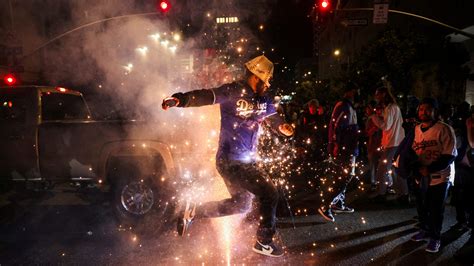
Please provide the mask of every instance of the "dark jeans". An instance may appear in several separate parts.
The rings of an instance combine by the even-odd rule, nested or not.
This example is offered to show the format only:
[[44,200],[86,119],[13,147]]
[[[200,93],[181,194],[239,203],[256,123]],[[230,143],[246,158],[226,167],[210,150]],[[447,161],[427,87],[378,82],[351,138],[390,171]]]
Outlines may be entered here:
[[264,244],[270,243],[276,231],[276,212],[279,196],[278,191],[270,179],[266,180],[266,175],[260,171],[255,164],[246,164],[233,161],[218,160],[217,165],[217,169],[224,181],[231,196],[231,198],[218,201],[207,202],[196,209],[196,217],[208,218],[225,216],[247,212],[251,207],[253,195],[258,199],[261,217],[259,227],[257,231],[257,239]]
[[474,201],[474,176],[472,173],[474,169],[467,166],[459,164],[460,165],[456,165],[454,185],[453,188],[453,197],[454,203],[456,210],[456,216],[457,222],[462,223],[468,222],[471,229],[474,225],[474,215],[473,211]]
[[443,220],[444,219],[445,201],[447,196],[447,192],[449,187],[449,183],[445,182],[434,186],[428,186],[425,192],[420,186],[417,186],[415,190],[417,207],[418,217],[419,215],[420,228],[428,233],[429,237],[436,240],[440,239],[441,232]]

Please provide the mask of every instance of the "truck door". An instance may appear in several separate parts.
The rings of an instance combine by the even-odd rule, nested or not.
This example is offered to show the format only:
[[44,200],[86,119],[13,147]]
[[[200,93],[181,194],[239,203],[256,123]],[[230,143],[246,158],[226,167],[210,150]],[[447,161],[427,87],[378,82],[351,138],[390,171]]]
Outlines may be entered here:
[[7,88],[0,88],[0,178],[12,180],[34,180],[40,178],[38,157],[37,142],[38,108],[38,92],[36,88],[16,87],[11,87]]
[[[79,178],[91,178],[95,176],[92,167],[93,164],[89,161],[93,156],[89,152],[99,153],[98,149],[89,146],[91,141],[83,141],[84,130],[90,127],[90,113],[81,95],[68,90],[57,90],[41,91],[41,109],[42,119],[39,128],[38,141],[39,145],[40,165],[42,173],[50,179]],[[89,132],[88,136],[92,140],[95,136],[95,132]]]

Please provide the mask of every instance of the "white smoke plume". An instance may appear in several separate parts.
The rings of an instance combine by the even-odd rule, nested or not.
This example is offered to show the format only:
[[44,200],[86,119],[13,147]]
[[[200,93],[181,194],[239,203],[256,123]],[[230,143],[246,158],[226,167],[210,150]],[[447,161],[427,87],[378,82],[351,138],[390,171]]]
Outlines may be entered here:
[[[55,83],[67,81],[73,84],[87,84],[129,114],[136,114],[141,119],[151,122],[151,131],[156,132],[157,137],[173,136],[164,140],[175,153],[175,158],[179,165],[182,180],[198,178],[188,190],[180,191],[179,197],[192,198],[199,202],[224,198],[229,194],[214,167],[219,131],[219,110],[217,106],[185,109],[174,108],[166,112],[161,109],[161,100],[175,92],[219,85],[237,79],[243,58],[224,64],[224,60],[213,57],[210,62],[202,62],[203,47],[202,40],[213,31],[202,26],[213,25],[205,20],[195,19],[196,15],[206,17],[206,12],[212,13],[211,21],[220,11],[224,15],[240,16],[241,21],[251,15],[255,16],[256,11],[239,9],[231,2],[216,1],[210,6],[189,1],[188,5],[194,4],[202,6],[196,6],[186,19],[191,23],[202,21],[203,25],[190,25],[199,30],[190,38],[186,38],[181,29],[169,23],[167,17],[151,16],[138,16],[98,23],[65,36],[44,48],[47,59],[45,63],[45,79]],[[116,1],[77,1],[71,2],[66,16],[72,18],[63,24],[50,25],[50,37],[85,24],[127,14],[144,12],[131,1]],[[250,35],[252,31],[240,25],[240,34],[257,43],[256,37]],[[229,241],[237,241],[226,238],[226,260],[229,261]],[[203,238],[200,246],[214,246]],[[261,9],[257,15],[268,15],[268,9]],[[101,104],[102,112],[107,112],[109,107],[105,104]],[[224,224],[225,236],[232,235]],[[193,232],[194,235],[207,235],[206,232]],[[61,12],[57,5],[53,10]],[[229,41],[221,38],[221,42]],[[196,67],[205,68],[205,71]]]

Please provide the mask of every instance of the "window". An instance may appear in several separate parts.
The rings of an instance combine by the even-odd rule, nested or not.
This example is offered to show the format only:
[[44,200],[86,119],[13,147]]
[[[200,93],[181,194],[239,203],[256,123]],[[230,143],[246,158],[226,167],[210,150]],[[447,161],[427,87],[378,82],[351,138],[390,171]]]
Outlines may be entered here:
[[67,94],[50,92],[44,92],[41,97],[42,105],[42,118],[44,121],[53,120],[83,120],[89,118],[89,113],[86,105],[82,97],[78,95]]
[[2,94],[0,97],[0,124],[17,123],[25,123],[26,119],[26,101],[27,101],[25,96],[21,94]]

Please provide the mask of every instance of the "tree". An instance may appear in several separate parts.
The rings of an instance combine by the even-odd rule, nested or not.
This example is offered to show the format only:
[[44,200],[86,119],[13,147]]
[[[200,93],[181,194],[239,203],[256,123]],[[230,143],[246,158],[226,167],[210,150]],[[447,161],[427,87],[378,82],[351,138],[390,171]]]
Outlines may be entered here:
[[429,37],[419,32],[403,32],[393,29],[388,29],[380,34],[378,38],[366,47],[358,54],[352,67],[342,79],[351,79],[362,87],[363,98],[373,94],[373,90],[378,86],[390,84],[395,95],[406,95],[413,94],[419,97],[433,96],[451,103],[459,101],[459,95],[465,94],[464,85],[470,70],[463,64],[469,60],[469,54],[464,45],[452,43],[438,35]]
[[372,91],[368,92],[368,89],[373,89],[387,81],[391,83],[394,93],[399,93],[406,94],[410,91],[412,80],[410,72],[411,68],[421,55],[419,52],[421,48],[426,42],[422,36],[411,32],[403,34],[395,29],[388,29],[380,34],[380,36],[361,51],[357,56],[353,66],[348,73],[348,78],[360,85],[363,89],[362,93],[372,93]]

